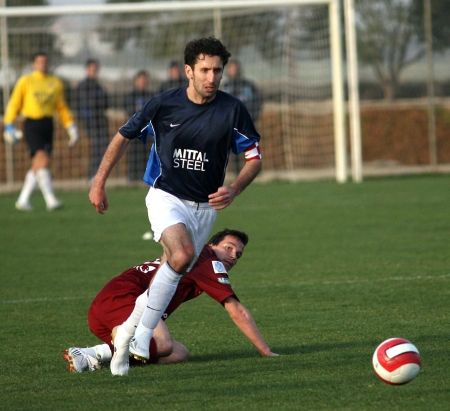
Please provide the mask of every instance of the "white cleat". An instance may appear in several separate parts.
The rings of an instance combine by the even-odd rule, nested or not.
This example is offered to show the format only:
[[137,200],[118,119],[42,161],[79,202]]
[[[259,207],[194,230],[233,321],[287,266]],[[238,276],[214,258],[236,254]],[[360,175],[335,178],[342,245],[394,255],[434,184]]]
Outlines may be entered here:
[[17,201],[15,204],[15,208],[20,211],[22,211],[29,212],[33,210],[32,206],[27,202],[28,203],[24,203]]
[[68,363],[68,368],[69,372],[80,373],[90,371],[95,371],[101,368],[101,365],[98,359],[89,354],[87,349],[80,348],[74,347],[70,347],[63,352],[63,357]]
[[113,342],[114,348],[114,353],[111,360],[110,367],[111,372],[113,376],[125,376],[128,374],[129,366],[129,345],[132,335],[131,335],[124,331],[122,327],[118,325],[115,337]]
[[145,364],[150,358],[150,351],[149,353],[150,339],[147,335],[141,334],[137,337],[136,334],[131,340],[129,346],[129,351],[130,355],[136,359],[144,362]]
[[53,211],[59,209],[63,207],[63,203],[57,199],[55,199],[55,200],[48,203],[46,207],[48,211]]

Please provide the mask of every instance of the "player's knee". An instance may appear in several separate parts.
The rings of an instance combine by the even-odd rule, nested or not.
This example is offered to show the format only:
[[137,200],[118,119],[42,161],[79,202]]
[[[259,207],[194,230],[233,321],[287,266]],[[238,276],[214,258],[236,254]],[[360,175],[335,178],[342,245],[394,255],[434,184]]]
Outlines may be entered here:
[[182,344],[178,342],[175,342],[174,345],[172,355],[173,361],[176,363],[183,362],[187,361],[189,356],[189,352],[187,348]]
[[164,357],[170,355],[172,352],[174,347],[171,339],[166,339],[162,340],[158,340],[157,343],[157,353],[158,357]]
[[195,252],[193,246],[185,246],[170,255],[168,261],[171,267],[177,272],[182,273],[186,271],[195,256]]
[[32,163],[33,169],[47,168],[49,167],[50,159],[49,154],[43,150],[38,150],[35,154],[32,159]]
[[188,357],[189,357],[189,353],[186,347],[182,344],[176,341],[173,341],[173,347],[172,351],[170,355],[164,356],[159,357],[155,362],[156,364],[165,365],[178,363],[187,361]]

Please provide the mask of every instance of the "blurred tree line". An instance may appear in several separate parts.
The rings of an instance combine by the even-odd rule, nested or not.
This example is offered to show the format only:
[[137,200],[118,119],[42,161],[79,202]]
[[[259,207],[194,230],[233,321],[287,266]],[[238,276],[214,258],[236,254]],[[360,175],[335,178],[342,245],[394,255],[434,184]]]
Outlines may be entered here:
[[[22,69],[24,65],[31,62],[32,55],[40,51],[47,51],[55,59],[61,56],[61,52],[58,43],[58,39],[56,35],[48,31],[41,30],[42,28],[51,26],[57,17],[51,16],[37,16],[32,19],[24,17],[12,17],[7,19],[8,29],[8,47],[10,51],[9,55],[11,67],[17,70]],[[45,6],[49,4],[47,0],[6,0],[6,7]]]
[[[359,59],[359,64],[369,66],[372,70],[385,99],[393,99],[398,93],[402,74],[407,67],[421,59],[425,53],[424,12],[424,0],[355,0],[356,23]],[[255,36],[246,38],[268,59],[275,58],[283,40],[287,24],[284,14],[280,14],[278,20],[274,20],[274,12],[232,16],[234,18],[224,18],[222,23],[223,39],[230,49],[235,51],[248,45],[240,39],[226,35],[236,27],[255,27]],[[448,50],[450,42],[450,27],[448,20],[449,0],[431,0],[433,50],[436,54]],[[297,26],[303,27],[306,32],[305,36],[313,40],[323,36],[323,27],[317,26],[316,22],[325,19],[328,12],[327,7],[303,7],[302,13],[296,13]],[[177,26],[177,33],[166,25],[163,32],[158,31],[157,37],[172,39],[168,44],[179,44],[177,40],[186,38],[187,33],[183,31],[183,26]],[[123,46],[123,39],[130,38],[114,31],[105,33],[108,37],[115,36],[117,48]],[[128,36],[157,35],[151,32],[151,23],[146,29],[144,25],[135,33],[128,33]],[[212,33],[211,22],[196,27],[198,36]],[[108,3],[117,3],[123,0],[107,0]],[[192,36],[192,28],[188,27],[188,33]],[[271,20],[270,26],[264,23]],[[162,12],[156,19],[163,17]],[[137,3],[143,0],[132,0]],[[158,50],[164,53],[169,50]],[[266,27],[272,27],[267,32]]]
[[[425,55],[426,46],[424,28],[424,0],[356,0],[358,50],[360,63],[366,64],[371,67],[382,90],[385,99],[393,99],[397,94],[402,73],[405,68],[421,59]],[[431,0],[431,13],[433,46],[434,52],[442,52],[448,49],[450,37],[450,27],[448,23],[448,12],[450,4],[449,0]]]
[[[364,65],[370,67],[384,98],[392,99],[398,96],[402,75],[407,67],[421,59],[425,53],[424,12],[424,0],[355,0],[356,21],[359,61],[360,67]],[[131,42],[138,47],[143,38],[150,46],[153,56],[181,56],[180,45],[184,45],[186,38],[208,35],[214,32],[211,12],[192,11],[182,13],[182,21],[177,21],[176,30],[169,24],[159,24],[174,18],[171,12],[162,12],[151,14],[128,14],[124,24],[124,17],[120,15],[104,15],[99,25],[102,38],[113,44],[116,50],[124,49]],[[272,11],[224,16],[222,20],[223,41],[236,54],[240,48],[250,45],[257,48],[263,57],[268,60],[279,58],[287,30],[293,27],[301,31],[302,39],[307,40],[304,44],[314,44],[328,27],[317,26],[317,21],[325,21],[328,11],[326,7],[310,7],[306,6],[301,8],[301,12],[289,16],[285,13],[276,14]],[[40,30],[33,34],[33,26],[37,29],[50,26],[56,17],[47,16],[30,19],[16,18],[8,18],[9,36],[9,48],[15,52],[11,54],[11,67],[20,68],[30,59],[30,54],[42,49],[51,50],[51,57],[56,60],[61,54],[57,38],[54,34]],[[448,51],[450,42],[450,27],[448,20],[449,0],[430,0],[431,6],[433,49],[435,54]],[[48,0],[6,0],[6,6],[33,6],[48,5]],[[254,27],[254,35],[243,38],[231,35],[234,27]],[[125,0],[107,0],[106,3],[121,3]],[[129,3],[137,3],[145,0],[128,0]],[[198,19],[203,13],[206,18]],[[134,23],[127,26],[128,20]],[[311,48],[310,53],[318,52]],[[135,24],[141,20],[143,24]]]

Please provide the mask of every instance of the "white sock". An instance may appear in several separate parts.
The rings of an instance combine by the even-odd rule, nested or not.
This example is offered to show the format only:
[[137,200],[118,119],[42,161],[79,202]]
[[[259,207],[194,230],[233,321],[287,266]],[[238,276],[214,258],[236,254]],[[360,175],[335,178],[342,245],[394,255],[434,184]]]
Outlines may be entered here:
[[144,311],[146,307],[148,299],[147,290],[137,298],[135,302],[135,306],[132,312],[128,318],[122,323],[122,327],[130,334],[134,335],[136,328],[138,325]]
[[168,263],[164,263],[159,269],[152,281],[149,289],[149,293],[147,303],[134,335],[134,343],[130,350],[133,355],[142,358],[149,359],[150,355],[149,349],[154,330],[171,300],[175,292],[179,282],[182,276],[173,270]]
[[135,333],[136,337],[139,337],[139,335],[144,334],[149,342],[153,334],[153,330],[157,325],[174,294],[182,276],[173,270],[166,261],[158,270],[150,286],[147,304],[144,311]]
[[22,188],[19,196],[17,202],[21,204],[28,204],[31,196],[37,184],[36,176],[33,170],[31,168],[27,173],[24,180],[23,186]]
[[45,168],[41,168],[36,171],[36,178],[40,189],[42,193],[47,206],[51,206],[58,201],[54,193],[51,174],[49,169]]
[[95,346],[91,347],[94,351],[94,355],[101,363],[105,363],[110,362],[112,357],[112,353],[110,348],[108,344],[100,344]]
[[179,282],[182,276],[171,268],[169,264],[166,262],[158,270],[150,286],[147,305],[142,316],[140,323],[148,329],[152,330],[155,328],[173,296],[174,295]]

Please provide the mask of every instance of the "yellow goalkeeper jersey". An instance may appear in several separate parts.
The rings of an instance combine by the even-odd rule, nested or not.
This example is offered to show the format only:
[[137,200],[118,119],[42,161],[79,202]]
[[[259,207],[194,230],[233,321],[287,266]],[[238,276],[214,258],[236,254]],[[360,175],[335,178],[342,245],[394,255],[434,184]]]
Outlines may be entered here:
[[4,119],[4,124],[11,124],[20,112],[25,118],[36,119],[40,119],[46,117],[53,117],[56,112],[60,120],[64,127],[67,127],[73,123],[73,116],[65,101],[63,91],[63,85],[60,79],[53,75],[43,73],[39,71],[35,71],[29,74],[21,76],[17,82],[6,108]]

